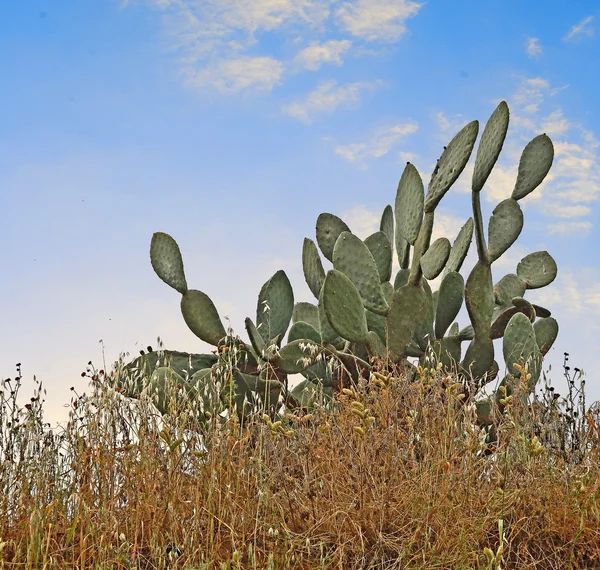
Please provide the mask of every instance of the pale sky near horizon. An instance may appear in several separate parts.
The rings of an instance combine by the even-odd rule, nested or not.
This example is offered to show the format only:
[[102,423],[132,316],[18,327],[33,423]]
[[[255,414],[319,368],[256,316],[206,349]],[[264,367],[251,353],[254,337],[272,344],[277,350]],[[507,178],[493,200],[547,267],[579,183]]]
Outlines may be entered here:
[[[1,268],[0,301],[0,377],[15,377],[15,363],[22,363],[25,397],[31,393],[33,374],[47,387],[46,419],[52,423],[66,418],[71,386],[86,390],[81,374],[90,359],[98,369],[111,366],[121,352],[137,353],[160,337],[166,348],[194,352],[211,350],[188,330],[179,310],[180,295],[163,283],[150,266],[149,247],[153,231],[172,234],[181,248],[189,287],[206,292],[237,334],[245,338],[244,317],[255,317],[259,288],[277,269],[284,269],[293,284],[296,300],[313,300],[302,274],[301,257],[303,237],[315,238],[315,220],[322,211],[340,215],[361,238],[376,230],[385,205],[394,203],[396,187],[406,161],[414,162],[426,183],[443,147],[465,123],[478,118],[481,129],[500,100],[507,100],[512,116],[503,153],[483,192],[484,219],[513,189],[521,149],[535,136],[545,131],[555,143],[555,160],[546,182],[522,203],[526,222],[519,240],[493,268],[495,281],[514,269],[523,255],[547,249],[558,262],[559,274],[553,285],[526,295],[550,308],[560,323],[560,334],[548,358],[552,383],[564,394],[561,364],[564,352],[570,353],[570,364],[586,370],[588,401],[600,400],[600,379],[595,360],[600,330],[600,107],[600,7],[595,1],[507,0],[502,3],[387,0],[98,0],[34,1],[5,3],[0,9],[0,65],[2,69],[0,155]],[[465,172],[441,203],[435,232],[452,239],[471,213],[469,187],[474,155]]]

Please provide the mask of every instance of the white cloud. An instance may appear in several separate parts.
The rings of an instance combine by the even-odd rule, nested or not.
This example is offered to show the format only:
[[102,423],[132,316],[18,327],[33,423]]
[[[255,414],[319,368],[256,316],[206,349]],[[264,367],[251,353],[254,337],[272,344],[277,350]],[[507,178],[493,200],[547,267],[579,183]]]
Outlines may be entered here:
[[201,89],[202,88],[211,87],[225,93],[230,93],[248,89],[259,91],[269,91],[280,81],[284,68],[282,62],[269,57],[240,57],[236,59],[218,61],[215,65],[197,71],[190,69],[186,72],[186,83],[190,86]]
[[320,43],[316,41],[312,42],[311,45],[301,50],[293,60],[296,64],[308,70],[315,71],[319,69],[322,64],[327,63],[332,63],[339,66],[343,65],[342,55],[351,47],[352,43],[350,40],[332,40],[324,43]]
[[[556,201],[554,202],[541,202],[540,209],[547,215],[559,218],[573,218],[582,217],[590,214],[591,210],[589,207],[580,205],[570,205]],[[583,224],[583,222],[572,222],[571,224],[577,223],[579,224]]]
[[541,126],[544,132],[550,136],[555,135],[561,135],[570,129],[571,125],[568,120],[564,118],[563,113],[561,109],[557,109],[542,120]]
[[364,165],[363,161],[368,158],[378,158],[387,154],[396,143],[408,135],[415,133],[419,128],[418,123],[413,121],[408,123],[400,123],[392,126],[377,129],[369,138],[367,142],[336,146],[335,153],[351,162],[358,162]]
[[543,101],[543,91],[549,89],[550,85],[548,81],[539,77],[523,80],[517,91],[512,97],[512,101],[516,104],[522,107],[522,110],[528,113],[534,113],[539,110],[539,106]]
[[422,4],[406,0],[356,0],[352,2],[344,2],[335,14],[340,26],[353,35],[369,41],[375,41],[396,42],[406,31],[405,20],[417,14]]
[[591,36],[593,35],[593,28],[589,24],[593,21],[593,16],[588,16],[572,27],[569,32],[565,37],[564,35],[563,41],[569,41],[578,36],[584,35]]
[[528,38],[526,47],[527,53],[530,58],[536,58],[540,56],[543,52],[542,48],[539,43],[539,38],[532,37]]
[[378,231],[382,213],[376,213],[361,204],[359,204],[343,211],[340,216],[349,227],[353,234],[364,240],[368,236]]
[[[352,35],[366,41],[397,41],[406,30],[405,20],[417,13],[421,5],[409,0],[356,0],[343,2],[339,0],[147,0],[147,3],[161,11],[165,42],[179,71],[189,85],[215,88],[221,92],[232,93],[243,90],[267,90],[280,81],[284,69],[299,67],[315,71],[326,63],[342,65],[342,57],[352,46]],[[260,45],[261,35],[270,31],[270,40],[281,43],[290,40],[292,44],[301,45],[303,36],[315,38],[297,54],[294,61],[279,61],[271,46]],[[231,61],[243,62],[245,56],[258,65],[262,59],[261,70],[250,69],[246,78],[230,80],[230,75],[237,77],[245,75],[239,70],[230,71]],[[266,48],[261,57],[247,53],[250,48],[257,45]],[[332,31],[341,37],[334,40],[315,39],[319,35],[331,35]],[[265,69],[265,60],[273,62]]]
[[586,234],[592,229],[592,223],[589,221],[575,221],[573,222],[559,222],[550,224],[549,223],[547,227],[549,232],[552,234],[560,233],[561,234],[573,233]]
[[359,103],[361,91],[375,89],[379,84],[379,82],[356,82],[338,86],[336,80],[328,80],[321,83],[317,89],[309,93],[303,101],[299,101],[283,106],[282,111],[286,114],[299,120],[307,124],[311,123],[316,115],[333,112],[337,108],[341,106],[346,107],[354,106]]

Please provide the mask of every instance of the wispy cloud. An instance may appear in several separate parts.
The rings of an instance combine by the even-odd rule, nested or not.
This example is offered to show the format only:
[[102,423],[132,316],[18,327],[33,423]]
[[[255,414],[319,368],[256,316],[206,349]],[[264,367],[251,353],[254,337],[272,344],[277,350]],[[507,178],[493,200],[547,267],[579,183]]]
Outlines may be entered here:
[[308,70],[315,71],[319,69],[323,63],[332,63],[339,66],[343,65],[342,55],[349,50],[352,44],[351,40],[331,40],[323,43],[314,40],[310,45],[299,52],[294,59],[294,63]]
[[398,40],[406,31],[405,20],[417,14],[422,4],[406,0],[356,0],[352,2],[344,2],[335,14],[337,20],[340,26],[354,36],[360,37],[369,41],[378,41],[393,42]]
[[385,155],[400,141],[408,135],[415,133],[419,127],[417,122],[412,121],[407,123],[401,123],[388,127],[379,128],[364,142],[345,145],[340,145],[335,148],[335,152],[344,159],[351,162],[357,162],[361,167],[366,168],[364,161],[368,158],[378,158]]
[[243,56],[236,59],[222,60],[213,65],[198,70],[188,69],[184,72],[186,77],[186,84],[199,89],[211,87],[225,93],[231,93],[249,89],[260,91],[269,91],[280,81],[284,68],[282,62],[270,57],[251,57]]
[[360,101],[360,95],[362,91],[375,89],[382,83],[378,82],[357,82],[344,84],[338,86],[336,80],[328,80],[321,83],[316,90],[309,93],[303,100],[294,102],[283,106],[282,111],[286,114],[299,120],[307,124],[311,123],[317,115],[330,113],[339,107],[347,107],[356,106]]
[[563,41],[569,41],[581,35],[592,36],[594,31],[590,25],[593,20],[593,16],[588,16],[572,27],[568,33],[568,34],[563,37]]
[[543,50],[539,42],[540,42],[539,38],[534,37],[530,37],[527,41],[526,48],[527,53],[530,58],[538,58],[543,52]]
[[[265,91],[280,83],[286,72],[301,70],[316,71],[324,64],[343,65],[343,55],[354,48],[352,38],[362,39],[361,53],[365,52],[364,42],[396,42],[406,31],[406,20],[417,14],[422,4],[407,0],[355,0],[342,2],[338,0],[148,0],[149,4],[161,11],[165,41],[176,65],[188,85],[198,88],[212,88],[224,93],[234,93],[238,91]],[[299,38],[299,51],[293,59],[282,59],[278,48],[289,43],[290,33]],[[239,67],[245,62],[251,64],[246,74]],[[260,43],[265,32],[269,32],[269,43]],[[308,44],[301,38],[305,35],[311,39]],[[334,31],[339,39],[329,39]],[[254,52],[261,47],[260,58]]]
[[587,234],[592,228],[592,223],[589,221],[577,221],[575,222],[560,222],[548,224],[547,227],[548,231],[552,234],[570,234],[575,233],[583,235]]

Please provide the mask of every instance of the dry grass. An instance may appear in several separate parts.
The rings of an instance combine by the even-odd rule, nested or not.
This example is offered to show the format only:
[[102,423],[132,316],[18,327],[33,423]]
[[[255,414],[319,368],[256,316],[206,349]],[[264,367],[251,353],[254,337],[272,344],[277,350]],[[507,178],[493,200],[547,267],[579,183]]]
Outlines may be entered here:
[[72,397],[70,422],[64,429],[51,431],[42,422],[42,385],[23,409],[16,405],[19,380],[3,381],[0,485],[0,568],[208,568],[505,569],[600,568],[600,485],[598,417],[591,410],[579,425],[575,450],[572,418],[557,406],[525,405],[516,393],[495,427],[497,441],[490,445],[475,424],[474,407],[465,402],[456,380],[437,371],[422,370],[416,382],[377,373],[337,398],[333,409],[316,409],[313,414],[283,416],[280,425],[259,413],[241,425],[236,419],[213,421],[205,431],[190,430],[184,413],[166,425],[148,401],[131,402],[111,389],[103,374],[91,370],[92,394]]

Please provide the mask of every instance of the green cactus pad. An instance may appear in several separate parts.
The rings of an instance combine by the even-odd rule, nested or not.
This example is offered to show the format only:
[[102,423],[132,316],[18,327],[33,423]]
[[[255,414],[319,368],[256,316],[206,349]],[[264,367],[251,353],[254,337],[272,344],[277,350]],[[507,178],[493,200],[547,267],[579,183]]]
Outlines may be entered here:
[[526,284],[517,274],[507,274],[493,287],[495,302],[500,305],[504,305],[510,302],[514,297],[523,297],[526,290]]
[[323,350],[320,344],[307,339],[297,339],[282,347],[274,357],[271,362],[276,365],[279,370],[287,374],[294,374],[299,373],[315,363],[317,357]]
[[454,242],[446,266],[446,272],[459,272],[469,250],[472,239],[474,226],[473,218],[469,218],[465,224],[463,225]]
[[332,214],[327,213],[323,213],[318,216],[316,227],[316,236],[318,245],[326,259],[333,262],[333,253],[335,244],[339,236],[343,232],[350,232],[349,227],[338,217]]
[[449,240],[447,238],[441,237],[436,240],[428,249],[421,258],[421,268],[426,279],[431,280],[436,278],[442,271],[450,255],[451,247]]
[[482,189],[490,174],[497,160],[503,146],[507,131],[509,122],[509,111],[508,106],[505,101],[502,101],[493,112],[484,129],[477,152],[476,157],[472,180],[472,192],[478,192]]
[[291,327],[288,334],[288,343],[300,339],[308,339],[313,341],[317,343],[321,343],[321,336],[318,330],[317,331],[314,327],[307,323],[302,321],[296,321]]
[[520,312],[526,315],[531,321],[535,316],[535,311],[532,305],[523,298],[515,298],[510,303],[500,307],[496,307],[489,335],[492,340],[494,340],[502,337],[509,322],[513,315]]
[[302,407],[308,410],[312,410],[317,404],[324,404],[332,400],[332,391],[331,387],[320,387],[310,380],[305,380],[295,386],[291,393],[298,401]]
[[543,318],[547,318],[551,316],[551,311],[544,307],[540,306],[536,304],[532,304],[536,314],[536,317]]
[[494,210],[490,219],[488,229],[488,248],[491,263],[496,260],[514,243],[521,233],[523,226],[523,213],[517,201],[512,199],[506,199],[498,204]]
[[321,288],[325,278],[325,272],[316,245],[312,240],[305,238],[303,245],[302,260],[304,274],[306,282],[314,296],[318,299]]
[[381,281],[376,263],[367,246],[355,235],[344,231],[338,238],[334,248],[333,259],[334,268],[349,277],[360,293],[365,307],[380,314],[385,314],[389,307],[381,289]]
[[263,338],[260,334],[258,330],[253,322],[250,318],[245,318],[245,327],[247,332],[250,339],[251,344],[257,354],[261,357],[265,355],[266,350],[267,346]]
[[162,350],[149,352],[136,358],[124,366],[119,371],[115,378],[117,386],[123,388],[128,396],[141,393],[154,371],[161,366],[170,368],[184,379],[191,378],[193,374],[203,369],[209,368],[219,359],[213,354],[192,354],[185,352],[166,350]]
[[319,330],[321,334],[322,340],[325,343],[335,344],[339,342],[341,337],[335,331],[332,327],[328,318],[327,317],[324,306],[324,288],[322,288],[319,300],[318,308],[319,314]]
[[189,290],[182,295],[181,304],[181,308],[182,314],[187,325],[194,334],[203,341],[216,346],[226,333],[217,311],[211,299],[204,293],[198,290]]
[[442,280],[439,290],[435,321],[435,337],[439,339],[443,338],[448,328],[453,322],[462,307],[464,295],[464,290],[465,286],[463,277],[457,272],[451,272],[446,274]]
[[386,345],[381,339],[377,333],[373,331],[369,331],[366,342],[366,345],[368,349],[369,356],[374,357],[385,358],[387,351]]
[[275,337],[279,335],[283,336],[287,330],[291,320],[294,304],[293,289],[287,276],[283,270],[278,270],[263,286],[259,294],[257,306],[257,314],[256,325],[259,332],[267,345],[270,345]]
[[451,186],[462,172],[466,165],[472,152],[477,137],[479,125],[477,121],[472,121],[463,128],[452,140],[444,150],[436,166],[429,185],[425,203],[425,211],[430,212],[434,211],[437,205]]
[[395,224],[394,220],[393,211],[391,205],[387,205],[384,210],[382,216],[380,223],[380,229],[387,237],[392,248],[394,245],[394,228]]
[[170,235],[160,232],[155,232],[151,240],[150,253],[151,263],[154,270],[161,280],[182,294],[185,294],[188,289],[184,271],[182,257],[177,242]]
[[411,246],[400,234],[396,233],[395,237],[396,243],[396,250],[397,254],[398,262],[401,268],[406,269],[409,267],[410,259],[410,250]]
[[302,321],[307,323],[317,330],[320,330],[319,310],[317,306],[311,303],[305,302],[299,302],[294,305],[292,316],[292,323]]
[[533,191],[544,179],[551,167],[554,155],[554,150],[552,142],[547,135],[543,134],[536,137],[528,143],[523,152],[519,163],[517,179],[511,198],[515,200],[519,200],[523,198]]
[[399,289],[408,283],[410,273],[410,269],[400,269],[396,275],[393,287],[395,291]]
[[183,386],[187,383],[184,379],[170,368],[166,367],[159,367],[153,372],[147,385],[145,391],[151,398],[153,403],[162,415],[167,415],[169,408],[169,395],[175,394],[175,400],[178,405],[187,397],[187,391],[177,390],[177,386]]
[[503,351],[505,362],[510,373],[520,378],[520,373],[514,366],[515,363],[523,365],[528,364],[528,370],[531,375],[531,378],[528,383],[528,390],[531,392],[538,380],[541,369],[541,360],[542,356],[537,344],[535,330],[528,317],[521,313],[517,313],[511,319],[508,324],[504,333],[503,342]]
[[387,282],[391,278],[392,268],[392,263],[393,253],[391,243],[385,233],[380,231],[373,234],[367,237],[364,242],[374,259],[380,278],[381,283]]
[[549,317],[545,318],[542,318],[536,321],[533,325],[536,341],[542,356],[546,355],[552,346],[558,335],[559,327],[558,322],[553,317]]
[[494,306],[491,267],[478,261],[472,271],[467,280],[465,288],[465,299],[469,316],[475,332],[476,337],[487,337],[492,318]]
[[457,336],[450,336],[436,340],[433,345],[434,354],[435,354],[437,362],[441,362],[444,367],[448,370],[452,370],[455,366],[458,367],[461,359],[461,339]]
[[386,319],[388,335],[387,344],[392,360],[397,361],[401,358],[412,339],[413,334],[426,318],[428,308],[427,297],[424,288],[406,285],[395,291],[391,307]]
[[389,306],[391,304],[393,295],[394,289],[393,285],[388,281],[384,281],[381,285],[384,296]]
[[424,201],[424,188],[422,180],[417,170],[411,163],[407,163],[400,180],[397,190],[395,206],[396,235],[401,235],[409,244],[414,245],[419,233],[423,217]]
[[468,346],[466,353],[461,366],[465,374],[479,380],[481,385],[487,382],[487,378],[494,362],[494,348],[492,340],[487,337],[475,337]]
[[386,340],[386,318],[371,311],[365,309],[365,315],[366,317],[368,330],[376,333],[385,344]]
[[475,332],[473,327],[472,325],[468,325],[459,331],[458,335],[461,341],[473,340],[475,336]]
[[362,299],[358,289],[348,277],[340,271],[335,270],[328,271],[322,292],[324,309],[327,319],[338,335],[353,342],[365,343],[367,339],[368,328]]
[[426,305],[426,312],[425,317],[414,333],[413,340],[416,340],[421,349],[426,350],[429,343],[434,337],[434,322],[436,311],[437,292],[433,293],[430,285],[426,279],[422,279],[421,285],[425,293]]
[[548,285],[553,282],[557,275],[557,266],[555,261],[547,251],[540,251],[528,255],[521,260],[517,267],[517,275],[525,282],[527,289],[537,289]]

